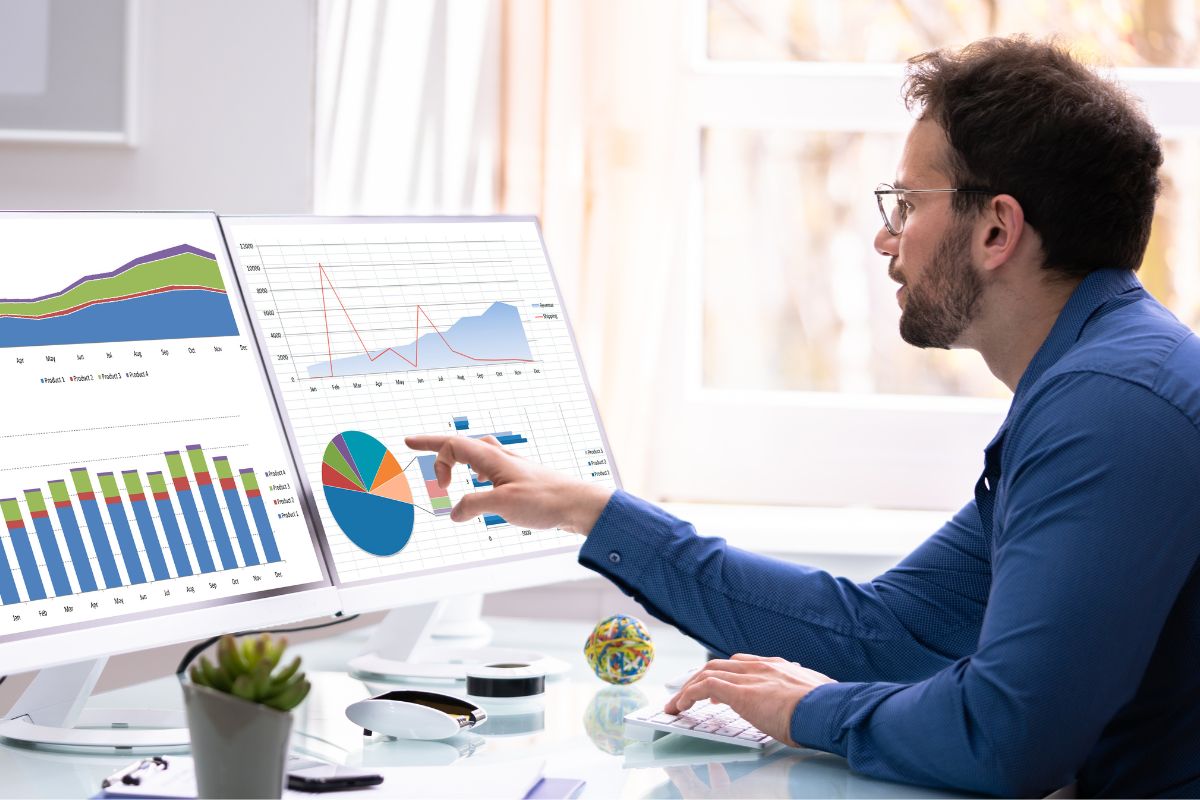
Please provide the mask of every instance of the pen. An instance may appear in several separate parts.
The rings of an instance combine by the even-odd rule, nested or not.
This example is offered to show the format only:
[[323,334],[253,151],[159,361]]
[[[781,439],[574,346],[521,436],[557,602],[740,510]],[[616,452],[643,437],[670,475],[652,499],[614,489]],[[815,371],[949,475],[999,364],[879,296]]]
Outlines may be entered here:
[[102,781],[102,788],[106,789],[117,784],[132,786],[140,785],[143,776],[147,771],[156,769],[165,770],[170,766],[164,757],[155,756],[140,761],[125,767],[111,775]]

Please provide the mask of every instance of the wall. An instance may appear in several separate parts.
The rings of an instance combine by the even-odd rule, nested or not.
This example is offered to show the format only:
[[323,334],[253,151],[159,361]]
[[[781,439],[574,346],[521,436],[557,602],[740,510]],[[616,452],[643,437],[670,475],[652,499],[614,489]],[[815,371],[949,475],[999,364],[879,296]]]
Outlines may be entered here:
[[253,4],[228,0],[142,0],[136,3],[137,144],[133,146],[0,143],[0,209],[212,209],[228,213],[307,212],[312,208],[312,174],[316,0],[256,0]]

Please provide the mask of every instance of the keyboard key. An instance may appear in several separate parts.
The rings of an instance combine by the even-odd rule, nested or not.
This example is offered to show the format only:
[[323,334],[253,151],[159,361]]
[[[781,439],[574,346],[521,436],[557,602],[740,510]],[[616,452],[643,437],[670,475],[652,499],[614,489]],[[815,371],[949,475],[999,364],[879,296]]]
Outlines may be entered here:
[[649,718],[649,721],[669,724],[674,722],[678,719],[678,715],[673,715],[663,712],[661,712]]
[[765,734],[756,730],[748,730],[738,734],[736,738],[751,741],[762,741],[765,739],[770,738]]
[[721,723],[713,721],[708,721],[695,726],[694,730],[700,732],[714,733],[723,727]]
[[673,723],[671,727],[686,730],[691,730],[701,723],[703,721],[684,718],[682,718]]

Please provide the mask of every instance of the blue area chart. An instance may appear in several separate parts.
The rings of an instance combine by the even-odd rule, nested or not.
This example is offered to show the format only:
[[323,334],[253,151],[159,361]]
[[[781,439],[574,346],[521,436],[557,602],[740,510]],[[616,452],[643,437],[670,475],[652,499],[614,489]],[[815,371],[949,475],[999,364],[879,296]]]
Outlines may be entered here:
[[123,300],[118,303],[92,306],[67,316],[43,320],[0,318],[0,347],[37,346],[118,342],[226,336],[236,336],[238,331],[226,294],[203,290],[186,290]]
[[0,347],[15,347],[234,336],[239,332],[215,255],[186,243],[143,255],[111,271],[82,276],[63,289],[38,297],[0,299]]
[[[309,377],[326,377],[439,368],[477,366],[484,363],[529,362],[534,359],[517,308],[508,303],[494,302],[480,315],[460,318],[444,331],[439,330],[420,306],[416,307],[416,327],[418,335],[414,342],[374,351],[364,349],[363,355],[327,359],[307,367]],[[432,329],[429,333],[421,334],[422,329]]]

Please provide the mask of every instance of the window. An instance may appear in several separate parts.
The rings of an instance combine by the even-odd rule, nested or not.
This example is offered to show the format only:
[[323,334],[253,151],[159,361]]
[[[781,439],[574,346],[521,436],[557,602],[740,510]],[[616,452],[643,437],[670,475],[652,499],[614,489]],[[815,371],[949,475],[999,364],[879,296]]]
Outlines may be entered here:
[[1200,219],[1200,171],[1200,72],[1189,68],[1200,65],[1200,3],[1111,2],[1026,4],[793,0],[710,0],[694,4],[693,54],[685,71],[693,109],[679,136],[693,147],[698,199],[690,212],[691,248],[679,330],[680,353],[667,384],[655,487],[670,499],[950,509],[968,498],[986,446],[1008,407],[1009,393],[987,370],[976,352],[922,352],[902,343],[896,331],[898,312],[885,261],[871,249],[879,224],[870,189],[892,176],[910,119],[900,100],[904,58],[921,51],[1019,31],[1036,36],[1067,30],[1063,41],[1085,60],[1115,65],[1117,78],[1141,101],[1165,140],[1164,188],[1140,279],[1192,327],[1200,326],[1200,245],[1193,234]]

